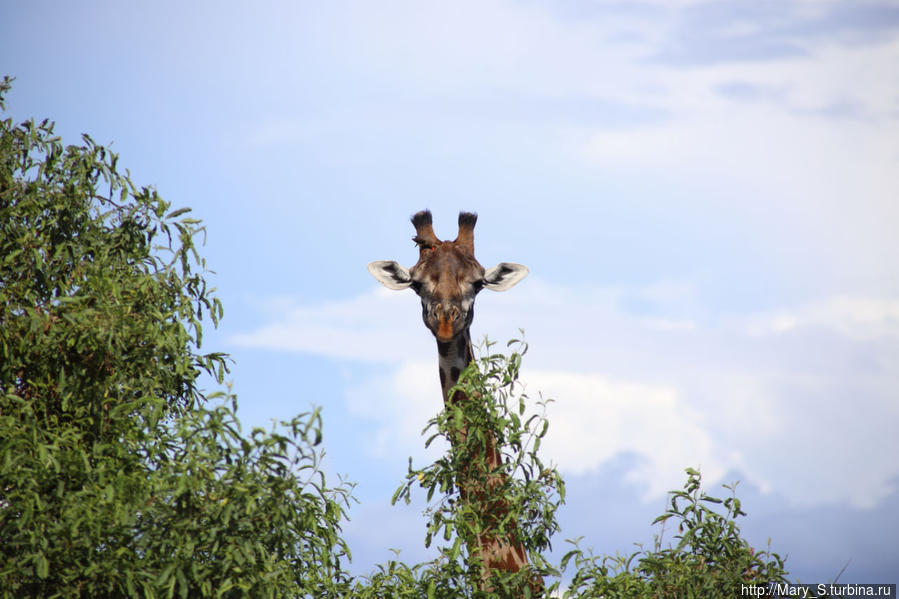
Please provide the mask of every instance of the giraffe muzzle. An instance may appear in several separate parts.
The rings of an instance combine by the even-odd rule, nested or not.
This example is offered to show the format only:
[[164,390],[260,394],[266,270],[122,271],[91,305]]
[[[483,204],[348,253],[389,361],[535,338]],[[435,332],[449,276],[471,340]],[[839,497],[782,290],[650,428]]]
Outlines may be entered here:
[[456,305],[441,305],[437,304],[432,310],[430,327],[439,341],[444,342],[451,341],[460,330],[461,311]]
[[451,323],[441,319],[436,336],[439,341],[446,342],[451,341],[453,337],[453,328]]

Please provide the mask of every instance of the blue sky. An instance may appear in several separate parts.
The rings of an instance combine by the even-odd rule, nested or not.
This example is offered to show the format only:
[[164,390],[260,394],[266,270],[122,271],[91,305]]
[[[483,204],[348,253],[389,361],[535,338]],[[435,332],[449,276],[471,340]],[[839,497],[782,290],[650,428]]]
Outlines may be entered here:
[[665,490],[680,487],[686,466],[700,466],[710,490],[736,479],[749,516],[742,525],[751,542],[788,555],[787,566],[805,582],[829,581],[847,565],[841,581],[899,582],[899,440],[899,234],[899,3],[859,0],[556,2],[362,2],[152,3],[9,3],[0,10],[0,71],[17,77],[7,105],[13,118],[51,117],[66,140],[75,143],[82,131],[113,147],[139,184],[153,184],[174,206],[190,206],[208,225],[205,253],[225,308],[225,320],[206,346],[234,356],[233,383],[246,429],[323,405],[329,469],[359,483],[347,533],[361,573],[399,548],[406,560],[424,559],[422,506],[389,507],[389,497],[404,475],[408,456],[428,458],[418,433],[441,402],[432,339],[421,323],[417,297],[382,289],[364,269],[374,259],[416,260],[409,215],[430,207],[438,236],[453,239],[458,210],[477,210],[476,252],[485,267],[508,260],[529,265],[531,275],[506,294],[481,293],[472,333],[504,342],[523,328],[531,345],[523,376],[530,393],[553,397],[546,451],[569,481],[569,498],[556,546],[577,535],[601,553],[627,552],[652,539],[651,520],[664,509]]

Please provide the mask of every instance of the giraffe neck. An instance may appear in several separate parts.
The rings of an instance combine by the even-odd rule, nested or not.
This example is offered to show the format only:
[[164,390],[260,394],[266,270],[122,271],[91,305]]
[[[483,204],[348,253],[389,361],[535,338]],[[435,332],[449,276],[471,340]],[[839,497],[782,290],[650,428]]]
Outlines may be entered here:
[[437,342],[439,370],[443,398],[445,404],[449,405],[449,390],[457,383],[461,373],[473,359],[470,336],[468,329],[450,342]]

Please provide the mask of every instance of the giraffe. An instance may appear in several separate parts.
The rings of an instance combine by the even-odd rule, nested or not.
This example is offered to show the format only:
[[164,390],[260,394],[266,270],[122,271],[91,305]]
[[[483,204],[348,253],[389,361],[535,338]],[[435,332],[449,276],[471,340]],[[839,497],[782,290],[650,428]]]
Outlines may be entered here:
[[[397,290],[411,288],[421,299],[423,321],[437,341],[439,375],[444,404],[448,407],[451,403],[469,399],[458,390],[451,398],[450,391],[457,383],[461,373],[473,359],[470,334],[475,296],[484,288],[496,291],[506,291],[528,275],[528,268],[519,264],[503,262],[487,270],[474,258],[474,230],[477,214],[465,212],[459,213],[457,238],[452,241],[441,241],[434,233],[430,210],[417,212],[411,219],[416,232],[413,239],[420,251],[418,262],[408,269],[393,261],[381,260],[368,264],[368,271],[387,288]],[[478,537],[478,546],[488,576],[490,570],[517,571],[527,566],[529,560],[523,547],[518,541]],[[499,467],[502,459],[494,441],[488,438],[485,449],[486,465],[493,471]]]

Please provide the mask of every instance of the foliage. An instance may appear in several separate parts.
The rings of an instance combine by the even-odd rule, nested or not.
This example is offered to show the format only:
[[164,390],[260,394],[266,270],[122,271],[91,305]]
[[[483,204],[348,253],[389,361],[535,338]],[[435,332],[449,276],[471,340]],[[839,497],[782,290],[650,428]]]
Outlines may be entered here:
[[[626,557],[600,558],[584,553],[578,546],[562,559],[563,569],[572,561],[577,569],[566,597],[589,598],[677,598],[725,599],[737,595],[742,585],[765,585],[787,582],[783,559],[776,552],[754,550],[741,535],[735,519],[746,515],[735,493],[736,485],[723,485],[732,495],[723,500],[701,492],[701,474],[693,468],[686,468],[688,478],[683,489],[669,493],[670,507],[653,522],[665,524],[670,520],[677,523],[676,546],[662,549],[659,537],[653,551],[638,552]],[[724,514],[714,510],[713,505],[723,505]]]
[[[216,325],[223,309],[204,279],[205,266],[194,243],[202,230],[199,221],[183,216],[188,209],[173,210],[149,187],[138,188],[117,169],[117,156],[84,135],[82,146],[63,146],[49,121],[14,124],[8,119],[0,121],[0,597],[199,597],[336,595],[346,583],[340,560],[348,552],[339,532],[349,491],[345,485],[328,488],[317,465],[321,423],[318,411],[299,415],[271,433],[254,429],[247,439],[239,433],[234,396],[204,393],[199,386],[203,372],[221,383],[226,369],[226,355],[200,352],[204,318]],[[0,83],[0,109],[9,82]],[[220,405],[207,408],[205,400],[218,398]]]
[[[413,468],[411,462],[407,479],[394,495],[393,501],[409,501],[414,486],[424,489],[430,503],[425,543],[428,547],[435,538],[441,540],[440,559],[433,565],[402,570],[405,577],[417,570],[433,589],[434,596],[457,597],[530,596],[535,577],[554,576],[559,573],[542,555],[551,548],[550,537],[560,529],[554,514],[564,499],[564,483],[555,468],[546,467],[537,453],[548,427],[545,412],[528,414],[528,398],[518,380],[521,360],[527,349],[523,342],[513,340],[508,343],[516,346],[508,356],[489,352],[492,344],[486,341],[483,347],[486,354],[475,361],[462,373],[455,388],[471,399],[454,402],[430,421],[424,432],[430,433],[426,446],[439,437],[448,441],[451,448],[443,457],[423,468]],[[530,558],[531,570],[512,575],[496,573],[486,586],[481,584],[481,564],[475,548],[478,534],[504,539],[510,536],[522,543]],[[491,471],[485,456],[485,448],[493,444],[501,450],[502,464]],[[397,576],[399,571],[389,565],[373,580],[382,580],[385,573]],[[463,484],[474,486],[477,492],[464,493]],[[538,407],[545,408],[546,402],[538,401]]]

